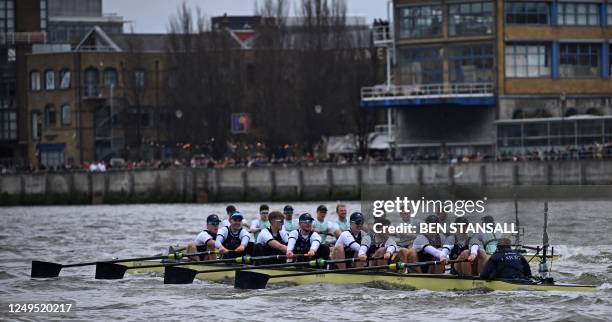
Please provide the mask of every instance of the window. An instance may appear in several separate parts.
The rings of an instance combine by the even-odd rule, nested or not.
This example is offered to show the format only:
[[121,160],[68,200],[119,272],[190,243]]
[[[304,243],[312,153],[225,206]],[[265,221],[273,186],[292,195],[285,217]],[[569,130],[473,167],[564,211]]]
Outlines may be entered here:
[[30,74],[30,89],[33,91],[37,91],[41,89],[41,84],[40,73],[37,71],[32,71]]
[[0,3],[0,34],[5,32],[9,33],[14,32],[15,22],[15,17],[14,0],[2,0]]
[[42,31],[46,31],[47,25],[47,0],[40,0],[40,23],[41,29]]
[[48,90],[54,90],[55,88],[55,72],[52,70],[49,70],[45,71],[45,89]]
[[416,38],[437,36],[441,35],[442,25],[442,11],[440,6],[412,6],[399,9],[399,18],[400,38]]
[[152,127],[152,116],[150,112],[151,107],[143,106],[140,109],[140,118],[139,115],[139,110],[137,107],[133,107],[129,108],[128,112],[128,116],[127,123],[136,125],[139,121],[142,127]]
[[63,105],[61,108],[61,121],[62,125],[70,125],[71,123],[71,109],[69,105]]
[[57,148],[48,149],[44,149],[40,148],[40,163],[47,168],[56,168],[54,169],[60,168],[64,166],[64,148],[57,149]]
[[17,115],[16,111],[12,110],[6,110],[0,109],[0,141],[13,140],[17,140]]
[[85,84],[84,95],[87,97],[94,97],[99,95],[99,74],[98,70],[93,67],[89,67],[89,68],[85,70],[85,78],[84,80]]
[[104,86],[110,88],[111,86],[116,87],[117,87],[118,80],[118,76],[117,72],[115,68],[108,68],[104,70]]
[[549,3],[543,2],[507,2],[505,7],[506,13],[506,23],[511,24],[549,24]]
[[146,74],[144,70],[137,70],[135,71],[134,72],[134,77],[135,87],[140,89],[145,88],[145,76]]
[[246,74],[247,82],[248,86],[252,86],[255,85],[256,81],[256,69],[254,64],[247,64],[247,71],[246,69],[247,75]]
[[560,2],[558,5],[558,21],[560,25],[599,25],[600,23],[599,4],[587,3],[566,3]]
[[493,26],[493,6],[491,2],[475,2],[473,3],[451,4],[449,6],[449,33],[451,36],[460,35],[470,35],[491,34]]
[[41,124],[40,113],[37,111],[32,111],[31,114],[31,127],[32,133],[31,133],[33,141],[34,140],[38,140],[41,136],[42,127]]
[[59,74],[60,80],[60,89],[69,89],[71,86],[71,74],[70,70],[66,69],[62,69]]
[[601,44],[570,43],[563,44],[560,44],[560,77],[595,77],[599,76],[599,59]]
[[419,48],[399,48],[399,61],[401,80],[401,84],[430,84],[441,83],[443,82],[442,73],[443,68],[441,54],[441,48],[437,47]]
[[459,83],[484,82],[493,82],[493,69],[494,65],[493,48],[492,44],[483,44],[481,45],[466,45],[450,47],[449,54],[449,65],[450,81]]
[[56,125],[56,112],[55,107],[51,105],[47,105],[45,108],[45,126],[50,127],[52,127]]
[[506,77],[543,77],[550,76],[550,62],[549,45],[545,44],[516,44],[508,43],[505,48],[505,71]]
[[608,26],[612,26],[612,4],[608,4],[607,7],[607,24]]

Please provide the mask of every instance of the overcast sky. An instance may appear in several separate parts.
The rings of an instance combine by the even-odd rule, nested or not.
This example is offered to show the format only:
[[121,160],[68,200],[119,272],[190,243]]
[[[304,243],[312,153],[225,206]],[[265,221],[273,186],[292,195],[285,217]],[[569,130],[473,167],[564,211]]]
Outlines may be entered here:
[[[170,17],[176,13],[178,7],[183,0],[103,0],[103,9],[104,13],[116,13],[131,23],[126,24],[126,31],[129,31],[132,24],[135,32],[144,33],[162,33],[167,32],[167,26]],[[184,0],[190,6],[193,7],[199,6],[207,17],[222,15],[226,13],[229,15],[251,15],[254,13],[256,0]],[[346,0],[348,7],[348,15],[353,16],[365,16],[370,23],[374,18],[386,18],[386,8],[387,0]],[[262,4],[262,0],[258,1]],[[295,2],[299,0],[291,0]]]

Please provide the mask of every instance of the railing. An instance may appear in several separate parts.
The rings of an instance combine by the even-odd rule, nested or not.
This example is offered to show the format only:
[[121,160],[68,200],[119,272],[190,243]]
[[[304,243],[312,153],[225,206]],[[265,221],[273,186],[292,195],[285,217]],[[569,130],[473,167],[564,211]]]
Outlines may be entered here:
[[0,33],[0,44],[10,44],[8,45],[17,44],[23,44],[42,43],[46,42],[46,32],[10,32],[8,33]]
[[373,36],[374,44],[377,45],[389,44],[392,43],[392,37],[390,27],[387,23],[386,25],[375,25],[373,28]]
[[400,99],[421,98],[437,98],[460,97],[489,97],[494,95],[494,83],[448,83],[446,84],[409,85],[378,85],[370,87],[363,87],[361,90],[361,97],[362,101],[387,99],[392,98]]

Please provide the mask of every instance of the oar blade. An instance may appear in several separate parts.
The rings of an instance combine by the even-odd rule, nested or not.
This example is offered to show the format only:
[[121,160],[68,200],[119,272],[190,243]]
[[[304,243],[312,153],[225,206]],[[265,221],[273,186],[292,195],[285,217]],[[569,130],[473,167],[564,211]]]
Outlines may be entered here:
[[189,284],[193,283],[194,279],[198,272],[192,269],[174,266],[166,266],[164,274],[164,284]]
[[122,279],[128,267],[123,265],[107,262],[98,262],[96,264],[96,268],[95,279]]
[[63,265],[57,263],[38,261],[32,261],[31,278],[45,278],[58,277]]
[[250,271],[243,270],[245,271],[236,271],[234,284],[235,288],[244,289],[265,289],[266,286],[269,279],[268,275]]

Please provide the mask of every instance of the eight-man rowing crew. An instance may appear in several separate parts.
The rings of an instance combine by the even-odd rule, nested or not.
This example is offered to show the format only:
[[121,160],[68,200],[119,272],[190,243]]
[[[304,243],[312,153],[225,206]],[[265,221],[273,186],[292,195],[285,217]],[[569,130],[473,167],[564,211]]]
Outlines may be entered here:
[[[195,240],[188,244],[187,253],[210,251],[208,255],[190,258],[194,260],[216,260],[215,249],[221,254],[221,258],[231,258],[247,255],[257,257],[261,256],[284,255],[289,259],[301,254],[310,258],[330,260],[356,258],[355,263],[339,262],[329,265],[328,269],[344,269],[348,266],[361,267],[368,263],[368,258],[374,259],[370,265],[386,265],[390,263],[409,263],[439,261],[438,265],[426,265],[407,268],[406,272],[438,274],[444,273],[446,264],[452,261],[451,274],[466,276],[480,276],[487,279],[523,279],[531,277],[531,271],[528,263],[522,255],[511,248],[511,242],[506,238],[496,238],[497,247],[495,252],[488,261],[486,253],[479,239],[464,233],[448,235],[428,233],[417,235],[411,245],[399,246],[390,234],[376,234],[373,239],[364,229],[364,215],[354,211],[346,221],[346,207],[341,204],[336,208],[340,218],[337,224],[324,221],[327,210],[325,206],[317,207],[317,221],[308,213],[302,213],[297,221],[293,219],[293,207],[286,206],[283,213],[276,211],[269,213],[269,208],[265,205],[260,206],[260,220],[253,221],[250,227],[255,239],[253,243],[249,232],[243,225],[243,215],[232,206],[227,207],[229,218],[222,223],[217,214],[212,214],[207,217],[207,228],[198,234]],[[324,242],[328,234],[337,237],[332,249]],[[425,220],[428,224],[441,222],[439,216],[431,215]],[[285,262],[285,258],[264,260],[265,264]],[[469,223],[465,217],[458,217],[454,223]]]

